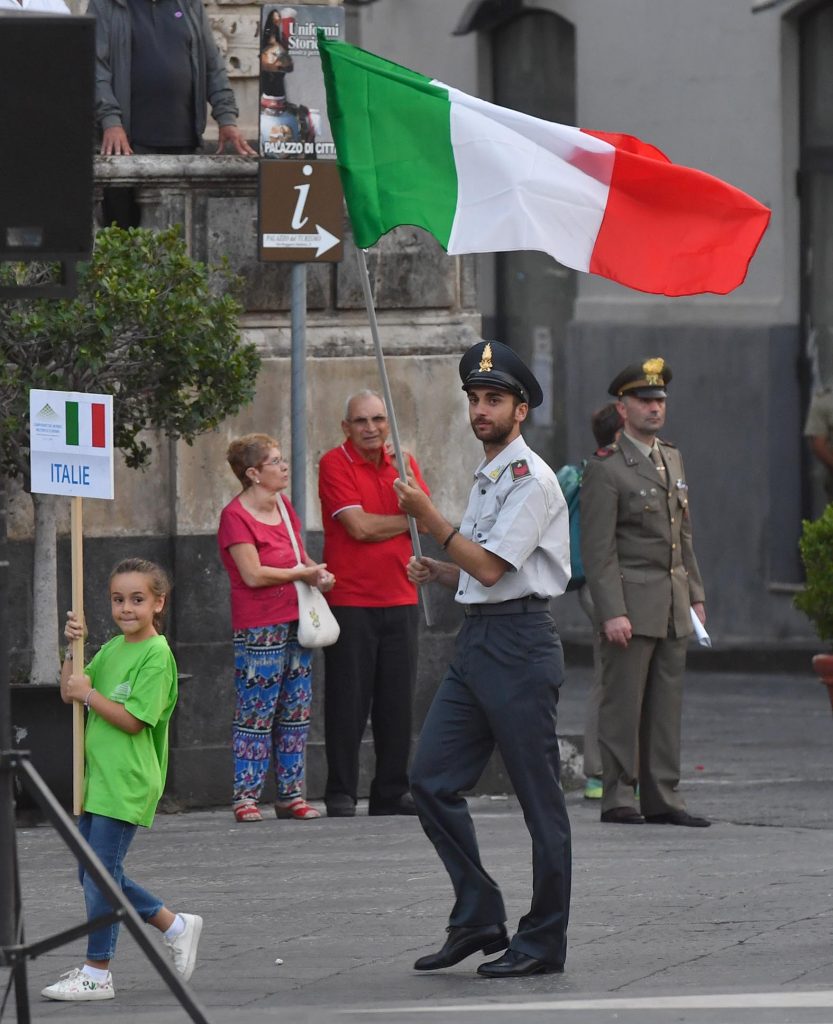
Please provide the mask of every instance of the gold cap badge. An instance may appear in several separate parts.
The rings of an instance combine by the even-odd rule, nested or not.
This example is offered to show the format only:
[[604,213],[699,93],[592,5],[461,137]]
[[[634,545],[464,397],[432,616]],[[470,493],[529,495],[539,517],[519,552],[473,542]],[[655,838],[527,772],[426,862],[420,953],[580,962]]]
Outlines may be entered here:
[[663,386],[664,381],[661,375],[665,366],[663,358],[657,357],[645,361],[642,366],[643,373],[645,374],[645,383],[649,386]]
[[491,344],[487,343],[482,351],[480,363],[478,368],[480,372],[487,372],[492,370],[492,353]]

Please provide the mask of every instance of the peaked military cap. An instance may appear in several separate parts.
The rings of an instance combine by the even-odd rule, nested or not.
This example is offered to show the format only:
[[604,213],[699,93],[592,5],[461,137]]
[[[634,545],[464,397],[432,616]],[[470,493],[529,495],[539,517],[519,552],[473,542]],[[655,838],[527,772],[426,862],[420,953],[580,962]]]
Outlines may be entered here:
[[672,373],[670,368],[661,357],[653,357],[627,367],[616,376],[609,386],[608,393],[616,397],[627,395],[643,398],[665,398],[667,385],[672,378]]
[[496,341],[478,343],[470,348],[462,357],[459,364],[459,371],[463,389],[467,391],[470,387],[490,386],[509,391],[519,397],[532,408],[539,406],[543,401],[543,394],[537,379],[521,359],[510,347]]

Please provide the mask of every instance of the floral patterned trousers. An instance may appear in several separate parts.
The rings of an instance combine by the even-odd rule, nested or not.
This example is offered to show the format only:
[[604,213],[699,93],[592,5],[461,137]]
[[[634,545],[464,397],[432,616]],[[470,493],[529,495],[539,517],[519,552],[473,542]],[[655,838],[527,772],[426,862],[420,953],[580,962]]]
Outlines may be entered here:
[[234,769],[233,802],[259,800],[272,757],[274,766],[278,801],[287,802],[302,794],[306,747],[312,698],[311,681],[312,651],[300,646],[297,639],[297,622],[234,631],[236,704],[232,738]]

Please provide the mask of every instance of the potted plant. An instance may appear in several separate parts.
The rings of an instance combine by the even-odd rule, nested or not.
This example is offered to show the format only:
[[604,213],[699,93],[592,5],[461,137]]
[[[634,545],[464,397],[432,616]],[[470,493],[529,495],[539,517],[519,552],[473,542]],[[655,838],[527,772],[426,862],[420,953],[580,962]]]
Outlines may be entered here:
[[[805,587],[794,599],[795,606],[806,614],[812,623],[820,640],[833,646],[833,504],[827,506],[821,517],[815,520],[803,520],[799,547],[806,577]],[[833,703],[833,650],[813,656],[813,668],[827,687],[832,707]]]

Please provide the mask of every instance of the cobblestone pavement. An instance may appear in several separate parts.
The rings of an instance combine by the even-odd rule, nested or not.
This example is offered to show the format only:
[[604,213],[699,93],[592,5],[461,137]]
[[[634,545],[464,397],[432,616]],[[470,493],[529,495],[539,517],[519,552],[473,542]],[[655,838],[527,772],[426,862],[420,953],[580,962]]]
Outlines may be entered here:
[[[715,821],[710,830],[600,825],[597,808],[574,791],[567,796],[574,833],[574,879],[569,958],[566,973],[497,983],[475,977],[476,956],[445,972],[421,976],[410,969],[415,957],[440,945],[451,898],[448,881],[415,818],[339,819],[237,826],[227,809],[159,817],[153,829],[138,836],[128,862],[131,876],[146,883],[176,909],[201,913],[207,922],[192,988],[211,1022],[309,1024],[358,1021],[379,1024],[451,1021],[652,1024],[771,1024],[830,1024],[833,1020],[833,723],[826,695],[813,678],[700,674],[689,675],[684,724],[683,786],[690,809]],[[157,1024],[188,1020],[125,931],[113,969],[118,997],[106,1003],[69,1006],[40,1000],[40,988],[83,959],[83,940],[45,955],[28,965],[32,1020],[106,1020]],[[17,831],[27,934],[32,940],[76,924],[84,913],[71,859],[51,828],[31,827]],[[485,865],[503,886],[511,925],[526,909],[530,887],[529,843],[521,815],[512,797],[472,800]],[[562,697],[561,733],[579,736],[588,672],[573,671]],[[13,997],[4,1019],[15,1020]]]

